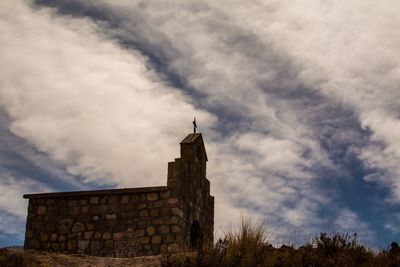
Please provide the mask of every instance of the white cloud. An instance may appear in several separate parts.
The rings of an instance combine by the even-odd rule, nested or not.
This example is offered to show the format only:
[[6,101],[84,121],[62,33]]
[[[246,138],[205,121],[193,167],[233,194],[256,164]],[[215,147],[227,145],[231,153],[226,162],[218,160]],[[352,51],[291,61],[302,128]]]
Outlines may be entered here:
[[120,186],[130,186],[153,185],[165,183],[166,162],[179,154],[177,144],[190,127],[191,120],[195,114],[206,129],[216,119],[208,113],[195,108],[187,97],[170,87],[146,67],[146,59],[137,52],[124,50],[102,35],[100,29],[94,24],[84,19],[57,18],[50,9],[32,10],[21,2],[3,1],[0,15],[1,19],[0,24],[2,33],[0,58],[5,71],[0,74],[0,103],[13,119],[11,126],[12,132],[30,141],[41,151],[48,153],[55,160],[64,164],[70,173],[86,176],[86,181],[114,183]]
[[[219,109],[230,115],[240,117],[240,121],[231,121],[226,125],[229,132],[223,136],[209,130],[207,145],[210,161],[209,175],[212,179],[213,192],[217,195],[217,220],[220,225],[248,207],[272,220],[273,227],[290,225],[304,229],[313,229],[327,218],[318,218],[318,207],[332,202],[331,196],[319,191],[316,181],[322,168],[340,169],[331,162],[329,152],[320,147],[319,140],[327,124],[343,127],[329,105],[355,114],[356,122],[372,132],[367,147],[353,149],[369,167],[384,169],[385,175],[368,176],[384,184],[392,184],[397,195],[400,170],[397,163],[400,158],[399,119],[399,83],[400,75],[397,2],[383,3],[354,0],[345,2],[295,1],[231,1],[228,9],[225,2],[207,1],[198,2],[164,1],[84,1],[85,8],[107,8],[106,14],[119,21],[118,28],[109,28],[102,22],[97,25],[89,20],[57,16],[49,9],[32,10],[23,5],[3,1],[0,16],[1,44],[0,60],[8,68],[0,74],[0,102],[13,118],[13,131],[28,140],[66,166],[70,172],[85,176],[88,181],[116,183],[120,186],[136,186],[165,183],[165,162],[178,155],[177,142],[190,128],[190,121],[195,113],[205,130],[214,125],[215,119],[210,113],[196,109],[189,98],[167,84],[150,69],[146,58],[134,49],[123,49],[111,38],[120,38],[152,50],[155,56],[165,57],[166,68],[183,79],[187,88],[205,96],[202,106],[210,110]],[[356,143],[358,135],[350,130],[333,129],[338,132],[334,137],[347,144]],[[353,217],[345,215],[347,222]]]
[[38,192],[49,191],[50,188],[30,179],[25,177],[22,179],[17,179],[9,174],[6,173],[2,170],[0,182],[0,190],[2,193],[0,196],[0,209],[6,211],[10,214],[13,214],[19,217],[26,217],[26,201],[22,198],[23,194],[34,192]]

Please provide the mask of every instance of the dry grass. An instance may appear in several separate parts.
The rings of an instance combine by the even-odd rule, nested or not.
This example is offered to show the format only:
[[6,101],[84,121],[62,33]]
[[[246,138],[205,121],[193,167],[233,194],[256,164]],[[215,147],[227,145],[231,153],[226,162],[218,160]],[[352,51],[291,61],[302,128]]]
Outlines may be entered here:
[[279,248],[275,248],[267,242],[264,228],[262,224],[257,224],[248,219],[243,219],[241,227],[238,231],[233,231],[226,233],[224,238],[219,240],[213,248],[205,248],[197,253],[183,253],[175,255],[164,255],[162,258],[162,266],[167,267],[284,267],[385,267],[400,267],[400,249],[395,248],[388,251],[374,252],[358,242],[356,233],[352,235],[335,233],[329,235],[324,233],[314,237],[312,241],[298,248],[291,246],[283,246]]
[[39,259],[33,252],[29,251],[16,251],[3,248],[4,249],[0,249],[0,266],[3,267],[46,267],[46,265],[41,263]]

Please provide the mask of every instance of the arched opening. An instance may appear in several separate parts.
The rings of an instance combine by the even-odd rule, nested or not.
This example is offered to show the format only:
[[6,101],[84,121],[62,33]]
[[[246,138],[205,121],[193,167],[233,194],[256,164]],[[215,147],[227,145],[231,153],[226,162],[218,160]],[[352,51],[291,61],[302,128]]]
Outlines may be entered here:
[[193,222],[190,229],[190,245],[192,249],[198,249],[202,247],[203,241],[203,235],[202,230],[198,221],[193,221]]

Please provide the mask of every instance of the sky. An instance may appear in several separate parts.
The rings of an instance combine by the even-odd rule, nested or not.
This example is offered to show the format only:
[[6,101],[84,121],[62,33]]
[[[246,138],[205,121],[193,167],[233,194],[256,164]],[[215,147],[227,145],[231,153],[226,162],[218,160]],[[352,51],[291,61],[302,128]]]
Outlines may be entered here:
[[203,135],[209,159],[207,173],[215,199],[215,231],[217,237],[240,222],[241,215],[265,223],[269,241],[275,244],[301,244],[320,232],[357,233],[361,241],[374,248],[387,248],[391,241],[400,241],[400,99],[400,2],[396,0],[378,1],[369,0],[327,1],[283,0],[170,1],[152,0],[1,0],[0,8],[0,246],[23,245],[28,200],[21,198],[24,193],[50,192],[166,185],[167,162],[179,156],[179,143],[191,130],[194,115]]

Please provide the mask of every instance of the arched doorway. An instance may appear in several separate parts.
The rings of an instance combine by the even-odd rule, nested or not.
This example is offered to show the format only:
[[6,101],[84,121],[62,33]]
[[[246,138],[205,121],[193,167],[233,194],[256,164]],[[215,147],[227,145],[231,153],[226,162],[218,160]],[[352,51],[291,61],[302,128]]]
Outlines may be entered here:
[[198,249],[202,247],[203,243],[203,235],[202,230],[198,221],[193,221],[193,222],[190,229],[190,245],[192,249]]

